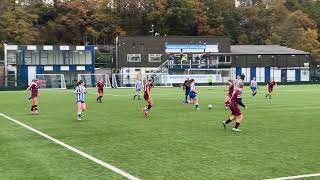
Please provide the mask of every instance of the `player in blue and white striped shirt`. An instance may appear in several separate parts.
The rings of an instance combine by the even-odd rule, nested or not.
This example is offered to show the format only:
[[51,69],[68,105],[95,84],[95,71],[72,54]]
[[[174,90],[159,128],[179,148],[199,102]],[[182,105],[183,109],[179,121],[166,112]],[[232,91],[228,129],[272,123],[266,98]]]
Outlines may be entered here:
[[255,77],[254,76],[250,83],[250,87],[252,91],[252,97],[254,97],[257,93],[258,85]]
[[76,100],[78,108],[77,119],[80,120],[81,120],[81,116],[83,112],[84,112],[86,108],[85,99],[86,90],[85,89],[85,82],[82,80],[80,80],[77,84],[77,86],[75,90]]
[[200,110],[199,105],[199,101],[197,97],[197,92],[196,88],[195,81],[196,80],[192,79],[190,81],[190,89],[189,96],[192,101],[193,105],[194,103],[195,105],[196,110]]
[[134,96],[134,101],[137,96],[139,101],[140,99],[140,93],[142,90],[142,84],[141,80],[137,79],[135,83],[135,92],[136,92]]

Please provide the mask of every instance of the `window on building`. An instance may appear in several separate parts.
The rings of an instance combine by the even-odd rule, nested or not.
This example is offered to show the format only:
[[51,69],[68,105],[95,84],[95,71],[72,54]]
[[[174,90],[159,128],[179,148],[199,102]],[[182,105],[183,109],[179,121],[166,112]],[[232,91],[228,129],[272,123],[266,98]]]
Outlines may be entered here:
[[7,63],[10,64],[16,64],[17,62],[17,56],[16,51],[8,51],[7,56]]
[[43,65],[47,65],[48,63],[48,57],[49,57],[48,53],[49,55],[48,51],[41,51],[40,56],[42,66]]
[[63,64],[73,64],[73,51],[66,51],[65,54],[65,63]]
[[[73,53],[73,60],[72,64],[80,64],[80,59],[86,59],[85,58],[84,53],[83,52],[75,51]],[[86,60],[82,60],[84,61]]]
[[221,63],[231,63],[231,59],[230,56],[219,56],[218,58],[218,62]]
[[127,62],[141,62],[141,54],[127,54]]
[[48,51],[48,57],[47,64],[52,65],[54,65],[56,60],[56,51]]
[[92,55],[91,51],[85,51],[85,56],[86,56],[85,60],[83,64],[92,64]]
[[24,55],[26,56],[24,58],[25,64],[30,65],[38,65],[40,64],[39,59],[39,52],[35,51],[31,51],[27,50]]
[[230,56],[226,56],[226,63],[231,63],[231,57]]
[[162,54],[149,54],[148,57],[148,61],[151,62],[161,62],[161,60]]
[[225,63],[225,56],[219,56],[218,58],[218,62],[221,63]]
[[63,65],[64,63],[64,59],[63,55],[64,57],[63,53],[65,52],[61,51],[55,51],[54,57],[55,55],[54,61],[55,59],[54,64],[60,65]]
[[174,54],[175,60],[183,61],[187,61],[188,59],[188,55],[186,54]]
[[193,54],[192,57],[193,57],[192,60],[193,60],[196,61],[194,60],[198,61],[202,59],[203,54]]

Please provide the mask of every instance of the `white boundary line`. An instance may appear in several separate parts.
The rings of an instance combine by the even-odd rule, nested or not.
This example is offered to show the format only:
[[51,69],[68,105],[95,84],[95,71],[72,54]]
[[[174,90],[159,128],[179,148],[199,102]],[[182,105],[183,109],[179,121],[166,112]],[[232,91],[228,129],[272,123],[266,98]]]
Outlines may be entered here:
[[1,113],[0,112],[0,116],[1,116],[23,127],[45,138],[59,145],[63,146],[63,147],[80,155],[110,170],[130,180],[140,180],[140,179],[134,176],[133,176],[122,170],[103,161],[96,158],[71,146],[48,135],[29,126]]
[[312,174],[300,175],[296,176],[282,177],[278,178],[266,179],[267,180],[287,180],[298,179],[310,177],[315,177],[320,176],[320,173],[315,173],[317,174]]

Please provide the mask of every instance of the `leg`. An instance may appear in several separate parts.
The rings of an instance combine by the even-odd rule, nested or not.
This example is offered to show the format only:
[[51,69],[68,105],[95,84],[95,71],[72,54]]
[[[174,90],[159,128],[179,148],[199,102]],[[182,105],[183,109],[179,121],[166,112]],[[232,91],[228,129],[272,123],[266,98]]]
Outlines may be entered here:
[[103,93],[102,91],[100,94],[100,103],[102,103]]
[[195,106],[196,110],[200,110],[199,105],[199,101],[197,97],[194,98],[195,104]]
[[247,108],[243,103],[241,98],[241,101],[238,102],[239,105],[245,108]]
[[81,102],[77,102],[78,112],[77,111],[77,116],[78,120],[81,120],[82,108],[82,103]]
[[185,103],[188,103],[188,96],[189,94],[186,90],[185,95]]
[[138,100],[141,100],[140,95],[139,91],[138,93],[137,91]]
[[147,104],[147,105],[144,109],[143,107],[143,112],[145,116],[148,116],[148,113],[150,109],[151,109],[153,105],[153,101],[151,97],[150,97],[146,100]]
[[38,113],[38,97],[35,97],[34,100],[34,109],[35,113]]
[[228,118],[230,119],[226,119],[228,120],[222,122],[224,129],[226,129],[227,124],[228,124],[233,121],[231,120],[234,120],[235,116],[232,115]]
[[242,130],[239,130],[240,123],[241,123],[243,119],[243,115],[241,114],[238,116],[236,116],[236,123],[233,129],[231,130],[238,132]]
[[81,103],[81,109],[83,113],[86,109],[86,104],[85,103]]

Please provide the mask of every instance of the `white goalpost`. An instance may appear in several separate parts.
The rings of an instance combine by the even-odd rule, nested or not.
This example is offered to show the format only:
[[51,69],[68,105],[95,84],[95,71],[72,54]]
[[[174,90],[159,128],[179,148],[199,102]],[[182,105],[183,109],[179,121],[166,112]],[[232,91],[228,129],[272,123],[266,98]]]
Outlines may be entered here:
[[118,74],[113,74],[112,79],[112,81],[115,87],[118,88],[133,88],[135,87],[135,83],[137,80],[141,80],[143,85],[145,83],[147,79],[153,77],[154,79],[154,86],[159,87],[173,87],[171,82],[169,80],[169,75],[165,73],[148,73],[144,74],[134,73],[116,73]]
[[39,88],[44,89],[66,89],[66,84],[64,74],[36,74],[35,77],[38,81]]
[[86,87],[96,87],[98,81],[101,80],[104,82],[106,88],[111,88],[111,84],[110,82],[109,75],[107,74],[78,74],[78,81],[82,80],[85,81]]
[[141,74],[133,73],[125,73],[127,74],[118,73],[112,75],[112,79],[113,85],[117,88],[131,88],[135,87],[135,83],[137,80],[141,80],[143,84],[143,76]]

